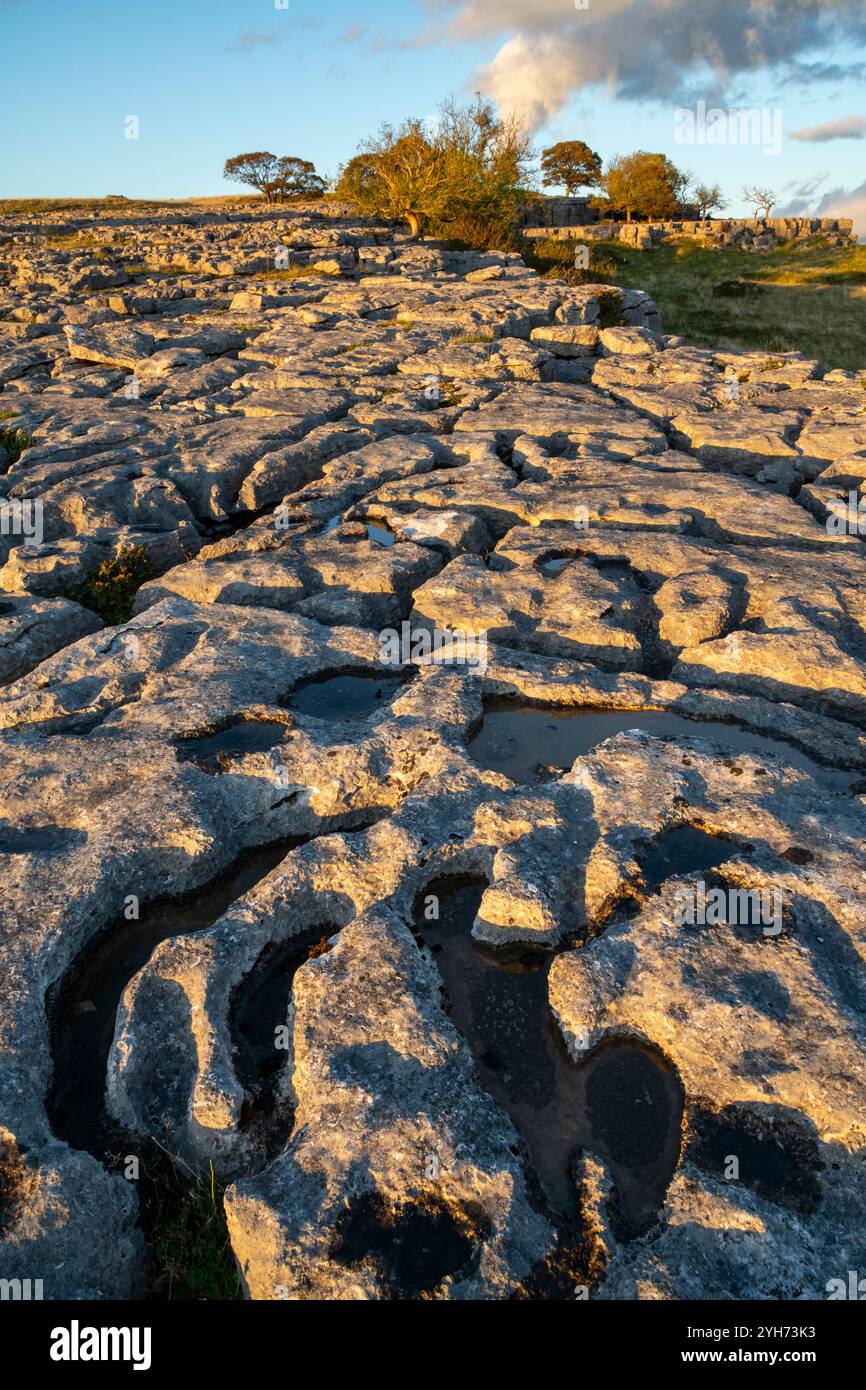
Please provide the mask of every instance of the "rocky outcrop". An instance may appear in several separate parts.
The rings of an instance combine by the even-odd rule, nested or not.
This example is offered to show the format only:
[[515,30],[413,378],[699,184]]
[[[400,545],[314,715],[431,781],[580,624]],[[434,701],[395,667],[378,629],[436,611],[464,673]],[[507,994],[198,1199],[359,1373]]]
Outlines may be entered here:
[[[866,471],[862,380],[796,354],[708,352],[667,335],[648,294],[540,279],[512,254],[460,252],[325,205],[267,212],[158,208],[8,218],[8,281],[0,287],[0,517],[0,959],[0,1278],[42,1278],[45,1298],[137,1298],[149,1277],[142,1161],[154,1137],[190,1171],[217,1175],[244,1293],[253,1299],[417,1299],[592,1298],[814,1298],[866,1258],[860,1230],[866,1074],[862,861],[866,811],[866,580],[858,506]],[[135,593],[97,568],[135,547],[149,562]]]

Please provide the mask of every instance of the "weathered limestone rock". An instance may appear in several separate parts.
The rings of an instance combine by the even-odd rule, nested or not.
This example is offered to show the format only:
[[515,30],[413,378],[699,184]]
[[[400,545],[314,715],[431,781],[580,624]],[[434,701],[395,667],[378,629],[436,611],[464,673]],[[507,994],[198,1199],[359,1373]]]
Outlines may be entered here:
[[[507,1298],[543,1256],[550,1239],[550,1227],[529,1204],[509,1122],[474,1082],[471,1063],[437,1004],[439,978],[432,963],[421,958],[408,931],[385,917],[370,916],[347,926],[333,949],[299,974],[295,989],[295,1089],[299,1141],[260,1176],[235,1183],[225,1198],[229,1229],[247,1292],[254,1298],[318,1298],[361,1299],[423,1295],[449,1299]],[[435,1252],[430,1259],[409,1236],[413,1215]],[[402,1239],[407,1249],[393,1246],[377,1257],[382,1242]],[[369,976],[361,963],[375,955],[376,973]],[[431,1153],[441,1176],[429,1180]],[[342,998],[337,1011],[331,1001],[335,992]]]
[[89,330],[72,325],[65,330],[70,355],[73,359],[135,369],[140,361],[149,357],[154,348],[155,340],[148,334],[138,329],[129,328],[93,329]]
[[0,592],[0,684],[6,684],[16,679],[54,653],[101,626],[99,617],[78,605],[61,599],[33,599]]
[[[708,351],[664,335],[655,303],[643,292],[541,279],[514,256],[417,242],[334,203],[273,209],[178,208],[2,215],[8,282],[0,287],[0,970],[0,1277],[43,1278],[45,1298],[132,1298],[144,1292],[147,1256],[135,1191],[112,1155],[141,1153],[152,1135],[192,1168],[228,1183],[224,1212],[246,1294],[254,1299],[545,1298],[558,1278],[591,1283],[590,1298],[813,1298],[866,1259],[860,1228],[866,1058],[862,893],[866,766],[866,576],[859,502],[866,474],[862,373],[834,371],[796,353]],[[443,988],[441,949],[417,929],[418,904],[443,877],[475,885],[462,959],[534,984],[538,1026],[560,1033],[574,1085],[611,1039],[639,1039],[682,1091],[682,1153],[646,1224],[625,1239],[621,1177],[594,1130],[535,1132],[539,1109],[503,1100],[486,1004],[466,1019]],[[97,567],[142,545],[152,570],[137,592],[107,571],[107,596],[126,621],[108,626],[74,600]],[[384,642],[404,634],[473,633],[477,660],[437,663]],[[544,720],[528,747],[518,729],[485,754],[488,719]],[[718,888],[727,906],[716,920],[684,920],[684,904]],[[68,1040],[93,1008],[110,1054]],[[559,1155],[560,1207],[536,1164],[540,1145]],[[115,996],[90,981],[102,950],[111,954]],[[766,893],[768,919],[740,920],[738,904]],[[38,504],[38,535],[21,521]]]

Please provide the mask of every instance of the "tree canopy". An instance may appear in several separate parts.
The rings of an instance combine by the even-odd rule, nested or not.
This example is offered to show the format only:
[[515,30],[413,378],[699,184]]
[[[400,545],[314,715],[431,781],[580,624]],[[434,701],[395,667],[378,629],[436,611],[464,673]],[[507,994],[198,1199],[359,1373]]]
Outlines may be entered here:
[[376,137],[365,142],[341,172],[336,194],[353,200],[361,213],[407,222],[414,238],[431,227],[446,228],[470,217],[492,225],[514,215],[526,179],[525,166],[530,154],[527,134],[518,119],[498,116],[492,104],[481,99],[474,106],[445,102],[436,121],[406,120],[398,129],[385,124]]
[[241,183],[253,188],[264,196],[270,204],[291,195],[319,196],[324,190],[326,184],[316,173],[314,164],[301,158],[286,156],[278,157],[267,151],[259,151],[234,156],[226,161],[222,175],[228,181]]
[[608,207],[614,211],[625,212],[628,221],[634,213],[653,219],[669,218],[676,215],[683,199],[690,176],[679,169],[663,154],[640,151],[630,155],[617,157],[607,166],[602,180]]
[[597,187],[601,181],[602,164],[601,157],[584,142],[579,140],[558,142],[542,152],[541,165],[544,186],[564,186],[569,198],[575,189],[582,187]]
[[743,197],[755,207],[755,218],[757,222],[759,213],[763,214],[764,220],[769,218],[776,201],[776,196],[773,190],[758,186],[752,187],[748,186],[743,189]]
[[238,155],[227,159],[224,166],[223,177],[228,181],[241,183],[253,188],[258,192],[266,196],[269,202],[273,199],[267,190],[276,173],[277,159],[271,152],[257,151]]
[[295,157],[283,156],[278,160],[275,175],[271,183],[271,187],[275,197],[282,198],[300,195],[310,197],[320,196],[325,190],[325,182],[316,172],[313,162]]
[[727,205],[727,200],[723,197],[719,183],[708,185],[700,183],[690,193],[691,201],[696,205],[700,218],[706,218],[712,210],[723,210]]

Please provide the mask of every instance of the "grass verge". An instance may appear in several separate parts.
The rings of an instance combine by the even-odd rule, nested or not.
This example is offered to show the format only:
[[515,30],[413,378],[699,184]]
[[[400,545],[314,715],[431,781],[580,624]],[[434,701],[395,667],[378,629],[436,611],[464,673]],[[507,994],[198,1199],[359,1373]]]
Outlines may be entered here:
[[[527,261],[547,277],[563,276],[572,282],[605,281],[648,291],[660,307],[665,332],[680,334],[696,346],[735,351],[800,352],[831,367],[857,371],[866,368],[866,245],[835,248],[824,242],[808,244],[789,243],[769,252],[747,252],[734,248],[709,249],[692,239],[643,253],[614,241],[590,244],[590,267],[587,271],[573,270],[574,243],[540,239],[526,254]],[[714,288],[739,282],[758,286],[752,293],[713,295]]]

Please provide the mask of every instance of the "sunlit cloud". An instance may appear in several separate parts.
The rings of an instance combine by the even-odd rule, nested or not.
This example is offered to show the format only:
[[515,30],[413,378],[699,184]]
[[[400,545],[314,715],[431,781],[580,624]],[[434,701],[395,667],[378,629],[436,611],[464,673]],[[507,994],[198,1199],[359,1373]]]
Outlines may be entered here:
[[822,143],[842,139],[866,139],[866,118],[853,114],[828,123],[791,132],[792,139],[808,143]]
[[593,0],[585,11],[557,0],[435,0],[427,6],[437,21],[416,37],[416,43],[477,41],[488,36],[502,40],[491,61],[474,74],[471,82],[493,97],[502,108],[519,112],[533,125],[552,119],[580,90],[603,86],[623,100],[656,100],[677,106],[700,90],[705,97],[715,96],[759,73],[795,80],[842,79],[862,71],[862,60],[838,61],[838,48],[851,53],[857,41],[866,39],[866,9],[861,0],[700,0]]

